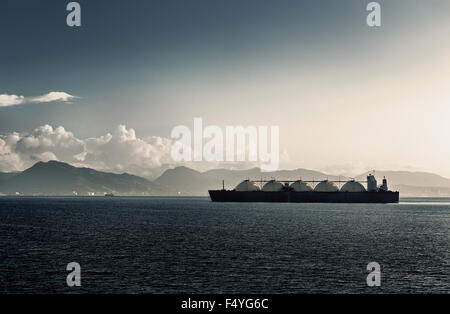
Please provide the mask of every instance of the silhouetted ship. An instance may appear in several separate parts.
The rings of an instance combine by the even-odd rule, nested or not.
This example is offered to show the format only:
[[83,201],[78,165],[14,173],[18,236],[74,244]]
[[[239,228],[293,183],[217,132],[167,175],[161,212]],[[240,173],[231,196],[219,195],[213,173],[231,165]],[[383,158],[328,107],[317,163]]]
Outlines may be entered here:
[[[279,181],[275,180],[266,181],[262,180],[256,181],[246,180],[237,185],[235,189],[231,190],[225,190],[224,187],[220,190],[209,190],[210,199],[214,202],[299,202],[322,203],[399,203],[399,192],[395,192],[388,190],[386,177],[383,180],[383,184],[378,186],[374,175],[369,174],[366,181],[358,181],[352,180],[348,181],[339,189],[335,183],[341,183],[344,181],[331,181],[327,180],[321,181],[283,180]],[[261,189],[256,183],[265,183]],[[367,182],[367,189],[360,183]],[[310,184],[318,183],[313,189]]]

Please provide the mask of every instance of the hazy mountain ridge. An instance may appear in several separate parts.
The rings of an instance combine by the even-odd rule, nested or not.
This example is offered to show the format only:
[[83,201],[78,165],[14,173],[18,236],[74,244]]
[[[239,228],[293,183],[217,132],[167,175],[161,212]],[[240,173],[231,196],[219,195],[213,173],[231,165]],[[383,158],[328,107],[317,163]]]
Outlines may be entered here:
[[[185,167],[178,167],[167,171],[160,176],[155,182],[174,187],[182,194],[187,190],[189,195],[207,195],[207,190],[212,189],[218,189],[222,188],[222,180],[224,180],[225,188],[230,189],[234,188],[238,183],[245,179],[251,179],[255,180],[262,179],[297,180],[295,179],[312,180],[340,180],[344,181],[351,178],[343,176],[330,175],[317,171],[299,168],[294,170],[284,170],[268,173],[261,172],[260,168],[254,168],[246,170],[234,170],[220,169],[210,170],[202,173]],[[380,185],[384,175],[388,180],[388,185],[391,190],[398,190],[404,196],[428,196],[432,197],[445,196],[450,196],[450,179],[431,173],[421,172],[393,171],[374,171]],[[355,177],[356,180],[365,181],[367,176],[368,172]]]
[[[404,185],[420,187],[445,187],[450,188],[450,179],[441,176],[433,173],[421,172],[399,171],[375,171],[376,177],[378,178],[382,178],[385,176],[390,184],[397,185]],[[369,172],[363,174],[356,177],[357,180],[364,180]]]
[[50,161],[46,163],[40,162],[20,173],[12,176],[0,182],[0,193],[7,194],[14,194],[18,191],[20,194],[35,195],[70,195],[75,193],[86,195],[90,193],[100,194],[107,193],[118,193],[126,195],[150,195],[163,194],[165,189],[160,188],[158,185],[138,176],[127,174],[116,174],[98,171],[88,168],[78,168],[65,163],[54,161]]
[[251,179],[255,180],[262,179],[271,179],[275,178],[281,180],[295,179],[312,180],[322,180],[326,179],[333,180],[345,180],[349,178],[324,174],[317,171],[304,169],[288,170],[282,170],[269,173],[263,172],[258,168],[253,168],[246,170],[238,170],[216,169],[204,172],[200,172],[184,167],[178,167],[166,171],[158,178],[154,182],[160,184],[173,187],[182,194],[195,195],[207,195],[209,189],[218,189],[222,188],[222,182],[224,180],[225,188],[232,189],[244,179]]
[[[138,176],[125,173],[117,174],[99,171],[88,168],[78,168],[65,163],[54,161],[46,162],[39,162],[25,171],[16,173],[0,173],[0,194],[13,194],[17,193],[30,195],[72,195],[75,191],[78,195],[113,193],[120,195],[143,195],[166,196],[171,195],[206,196],[209,189],[222,189],[222,180],[224,180],[225,188],[231,189],[244,179],[265,179],[294,180],[298,179],[309,180],[348,180],[348,177],[331,175],[308,169],[283,170],[267,173],[262,172],[258,167],[245,170],[239,170],[217,169],[201,172],[183,166],[166,170],[153,182]],[[387,177],[389,187],[393,190],[399,190],[402,196],[429,196],[433,197],[450,196],[450,179],[431,173],[398,171],[376,171],[376,176],[380,183],[383,176]],[[356,177],[357,180],[365,181],[367,172]]]
[[450,197],[450,188],[444,187],[435,187],[419,186],[415,186],[399,184],[400,185],[394,185],[389,188],[391,189],[400,191],[400,196],[403,197]]
[[[246,170],[234,170],[220,169],[210,170],[202,173],[185,167],[178,167],[169,170],[162,174],[155,182],[173,187],[182,194],[195,195],[207,195],[207,190],[212,189],[218,189],[222,188],[222,180],[224,180],[225,188],[230,189],[234,188],[238,183],[245,179],[251,179],[255,180],[262,179],[297,180],[295,179],[312,180],[347,180],[351,178],[344,176],[330,175],[317,171],[299,168],[294,170],[284,170],[268,173],[261,172],[260,168],[254,168]],[[399,190],[403,196],[450,196],[450,179],[431,173],[419,172],[393,171],[374,171],[380,184],[384,175],[388,180],[388,184],[392,190]],[[368,173],[364,173],[354,178],[358,180],[365,181]]]

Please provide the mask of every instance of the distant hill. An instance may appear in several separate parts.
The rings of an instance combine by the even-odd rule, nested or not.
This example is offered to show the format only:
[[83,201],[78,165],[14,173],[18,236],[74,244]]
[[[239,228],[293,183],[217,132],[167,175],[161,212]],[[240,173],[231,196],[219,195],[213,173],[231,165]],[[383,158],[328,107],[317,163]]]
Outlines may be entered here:
[[13,194],[19,191],[21,194],[54,195],[70,195],[74,193],[83,194],[93,193],[101,195],[105,193],[115,193],[123,195],[148,195],[165,194],[164,190],[156,184],[137,176],[126,174],[116,174],[98,171],[88,168],[78,168],[65,163],[54,161],[47,162],[39,162],[30,168],[16,175],[11,175],[0,182],[0,192],[4,194]]
[[[260,168],[254,168],[246,170],[237,170],[217,169],[204,172],[200,172],[186,167],[178,167],[166,170],[153,182],[138,176],[127,174],[117,174],[98,171],[88,168],[79,168],[57,161],[39,162],[25,171],[16,173],[0,173],[0,194],[14,194],[18,192],[29,195],[72,195],[74,191],[79,195],[113,193],[119,195],[153,195],[164,196],[173,195],[204,196],[208,195],[208,189],[222,189],[222,180],[225,180],[225,188],[232,189],[240,182],[245,179],[265,179],[294,180],[298,179],[309,180],[348,180],[348,177],[328,175],[322,172],[305,169],[284,170],[268,173],[261,172]],[[384,175],[388,180],[388,184],[391,190],[399,190],[402,197],[411,196],[450,197],[450,180],[435,174],[422,172],[388,171],[376,171],[376,176],[380,183]],[[367,172],[356,177],[357,180],[365,181]]]
[[[281,180],[294,179],[313,180],[347,180],[350,178],[343,176],[336,176],[330,175],[317,171],[305,169],[284,170],[268,173],[261,172],[260,168],[254,168],[246,170],[237,170],[217,169],[204,172],[200,172],[184,167],[178,167],[173,169],[167,170],[157,179],[154,182],[162,185],[174,187],[181,195],[207,195],[208,189],[218,189],[222,188],[222,180],[225,180],[225,188],[230,189],[234,188],[238,183],[245,179],[270,179],[275,178]],[[389,187],[393,190],[399,190],[402,196],[450,196],[450,180],[432,173],[418,172],[392,171],[376,171],[376,176],[380,184],[384,175],[387,178]],[[365,181],[368,173],[365,173],[356,177],[357,180]]]
[[304,169],[288,170],[283,170],[269,173],[263,172],[258,168],[254,168],[246,170],[237,170],[217,169],[204,172],[199,172],[189,168],[183,167],[176,168],[167,170],[158,178],[154,182],[161,185],[173,187],[182,195],[208,195],[208,190],[222,188],[222,180],[225,180],[225,188],[232,189],[240,182],[245,179],[270,179],[275,178],[281,180],[293,179],[314,180],[322,180],[326,179],[333,180],[345,180],[349,178],[329,175],[316,171]]
[[[423,187],[443,187],[450,188],[450,179],[432,173],[422,172],[396,171],[381,171],[375,170],[376,178],[381,179],[385,176],[387,178],[390,185],[408,186]],[[358,180],[364,180],[369,172],[362,174],[357,177]]]
[[444,187],[437,187],[417,186],[403,185],[393,185],[389,188],[392,190],[396,190],[400,191],[400,196],[403,197],[450,197],[450,188]]
[[217,179],[214,178],[192,169],[185,167],[176,167],[178,168],[170,169],[166,170],[163,174],[154,181],[158,185],[170,187],[176,191],[178,195],[207,195],[208,186],[209,187],[213,186],[217,187]]

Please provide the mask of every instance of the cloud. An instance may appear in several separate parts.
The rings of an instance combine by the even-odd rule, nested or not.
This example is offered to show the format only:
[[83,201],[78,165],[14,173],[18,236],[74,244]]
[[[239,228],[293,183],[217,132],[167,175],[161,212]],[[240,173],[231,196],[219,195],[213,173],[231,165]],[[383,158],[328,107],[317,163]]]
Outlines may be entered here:
[[[28,133],[13,132],[8,134],[0,135],[0,171],[4,172],[13,171],[22,171],[39,161],[57,160],[81,167],[87,167],[99,170],[120,173],[125,172],[153,179],[160,175],[165,169],[182,165],[201,171],[217,168],[244,169],[261,166],[258,162],[192,162],[176,163],[171,156],[172,139],[159,136],[139,137],[133,128],[128,128],[124,125],[119,125],[111,132],[97,137],[79,138],[62,126],[54,127],[50,125],[43,125]],[[280,159],[284,160],[286,154],[282,152]]]
[[61,101],[66,102],[77,97],[64,92],[50,92],[42,96],[31,98],[31,102],[42,103],[48,102]]
[[45,103],[57,101],[67,102],[78,97],[71,95],[67,93],[63,92],[53,91],[55,92],[50,92],[44,95],[35,97],[29,97],[13,95],[4,94],[0,94],[0,107],[7,107],[29,103]]
[[0,107],[5,107],[17,105],[22,104],[24,101],[24,96],[10,95],[4,94],[0,94]]
[[114,132],[97,137],[84,139],[79,139],[71,132],[60,126],[55,128],[49,125],[44,125],[29,133],[21,133],[15,132],[0,136],[0,171],[18,171],[26,169],[38,161],[58,160],[70,163],[77,166],[82,166],[107,171],[111,171],[119,173],[126,172],[152,178],[160,174],[165,165],[173,163],[170,153],[171,143],[170,139],[154,136],[146,138],[137,137],[135,130],[124,125],[119,125]]

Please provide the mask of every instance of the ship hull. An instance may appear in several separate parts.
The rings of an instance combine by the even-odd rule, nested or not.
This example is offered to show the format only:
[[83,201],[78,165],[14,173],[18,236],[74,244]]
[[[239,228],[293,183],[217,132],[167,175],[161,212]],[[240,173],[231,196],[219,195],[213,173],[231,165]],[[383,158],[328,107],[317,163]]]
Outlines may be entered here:
[[318,192],[310,191],[304,192],[286,191],[272,192],[256,191],[240,192],[225,190],[210,190],[209,193],[210,197],[213,202],[283,202],[306,203],[399,203],[399,192]]

